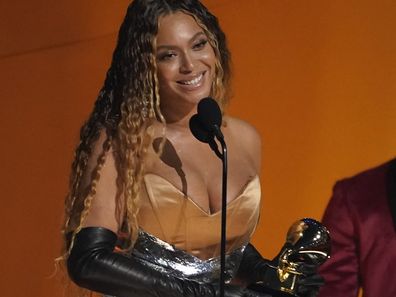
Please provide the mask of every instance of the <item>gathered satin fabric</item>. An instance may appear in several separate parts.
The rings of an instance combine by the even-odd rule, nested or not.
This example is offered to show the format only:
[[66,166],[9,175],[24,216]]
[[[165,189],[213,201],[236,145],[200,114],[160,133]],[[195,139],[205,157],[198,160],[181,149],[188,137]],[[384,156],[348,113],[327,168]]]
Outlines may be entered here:
[[[208,213],[201,208],[191,199],[162,177],[155,174],[146,174],[144,178],[144,188],[141,192],[139,204],[140,208],[138,216],[139,227],[146,232],[179,249],[204,260],[220,256],[221,212]],[[249,180],[238,196],[227,204],[227,235],[226,252],[228,253],[248,243],[256,227],[259,216],[260,204],[260,186],[259,177],[256,176]]]

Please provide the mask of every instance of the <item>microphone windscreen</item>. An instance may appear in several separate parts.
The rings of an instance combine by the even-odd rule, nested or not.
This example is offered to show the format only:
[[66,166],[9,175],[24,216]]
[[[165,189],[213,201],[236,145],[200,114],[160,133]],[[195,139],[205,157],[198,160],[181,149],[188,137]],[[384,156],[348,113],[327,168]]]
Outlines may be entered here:
[[219,106],[215,100],[209,97],[204,98],[200,100],[200,101],[197,108],[199,119],[205,127],[206,129],[210,131],[212,130],[214,125],[216,125],[220,128],[222,121],[222,116],[221,111]]
[[195,138],[196,138],[200,141],[206,143],[208,143],[210,139],[209,131],[205,129],[202,123],[199,118],[198,114],[194,114],[190,119],[189,122],[190,129]]

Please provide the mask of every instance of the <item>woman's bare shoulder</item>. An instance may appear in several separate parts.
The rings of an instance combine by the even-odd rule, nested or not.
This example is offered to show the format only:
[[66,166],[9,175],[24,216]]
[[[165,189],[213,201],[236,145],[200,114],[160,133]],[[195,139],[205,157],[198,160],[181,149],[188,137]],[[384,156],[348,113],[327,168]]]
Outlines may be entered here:
[[261,138],[259,133],[255,127],[249,123],[241,119],[229,116],[225,116],[224,119],[227,128],[232,134],[236,136],[242,140],[246,140],[256,142],[261,142]]
[[258,172],[260,171],[261,159],[261,139],[260,134],[254,126],[247,122],[243,120],[234,117],[226,116],[224,118],[225,125],[226,123],[227,134],[230,138],[231,142],[237,144],[242,153],[244,153],[252,159]]

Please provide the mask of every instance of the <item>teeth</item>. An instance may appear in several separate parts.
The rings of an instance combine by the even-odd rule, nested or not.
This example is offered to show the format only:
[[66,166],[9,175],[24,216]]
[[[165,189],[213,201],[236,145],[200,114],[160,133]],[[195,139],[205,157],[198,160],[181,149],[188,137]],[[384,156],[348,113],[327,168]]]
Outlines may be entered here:
[[198,82],[202,79],[203,75],[204,74],[200,74],[199,76],[194,79],[193,79],[189,81],[181,81],[182,84],[187,85],[194,85],[198,83],[200,83]]

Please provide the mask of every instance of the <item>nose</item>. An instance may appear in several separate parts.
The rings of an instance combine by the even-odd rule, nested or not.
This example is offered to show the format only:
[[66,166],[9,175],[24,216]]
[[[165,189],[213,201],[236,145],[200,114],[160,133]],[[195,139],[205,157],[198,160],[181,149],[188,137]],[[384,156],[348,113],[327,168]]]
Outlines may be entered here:
[[194,65],[193,59],[188,53],[184,53],[181,60],[180,71],[181,73],[185,74],[190,73],[193,71]]

